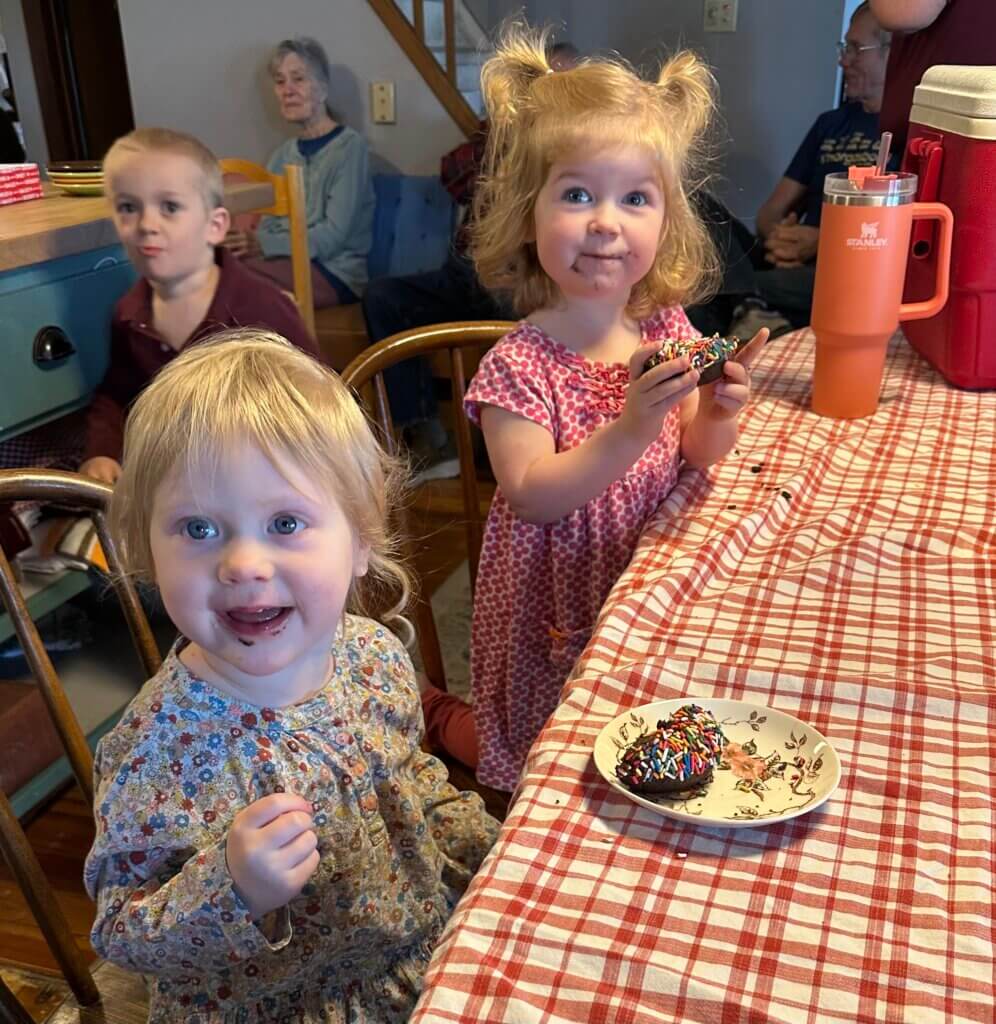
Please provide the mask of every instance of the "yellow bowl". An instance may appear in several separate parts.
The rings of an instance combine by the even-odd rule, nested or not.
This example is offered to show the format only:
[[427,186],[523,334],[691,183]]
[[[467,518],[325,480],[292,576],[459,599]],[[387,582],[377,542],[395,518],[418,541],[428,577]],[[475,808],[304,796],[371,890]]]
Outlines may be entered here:
[[56,188],[61,192],[67,195],[74,196],[98,196],[103,195],[103,187],[101,183],[78,183],[72,184],[58,183],[54,183]]
[[48,177],[54,183],[79,184],[99,184],[103,182],[103,175],[83,175],[55,174]]

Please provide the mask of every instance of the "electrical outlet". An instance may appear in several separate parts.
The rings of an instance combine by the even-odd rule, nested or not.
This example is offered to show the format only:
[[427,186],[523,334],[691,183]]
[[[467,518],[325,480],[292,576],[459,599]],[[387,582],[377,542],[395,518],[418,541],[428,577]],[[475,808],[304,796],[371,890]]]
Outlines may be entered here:
[[373,124],[396,124],[395,93],[395,87],[394,82],[388,81],[371,82],[371,107]]
[[704,9],[704,32],[736,32],[736,26],[738,5],[737,0],[705,0]]

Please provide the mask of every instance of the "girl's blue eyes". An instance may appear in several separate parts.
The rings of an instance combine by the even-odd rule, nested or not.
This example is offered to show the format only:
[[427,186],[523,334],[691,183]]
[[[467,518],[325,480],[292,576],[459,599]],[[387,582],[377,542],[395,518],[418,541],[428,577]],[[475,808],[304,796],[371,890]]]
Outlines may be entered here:
[[[219,536],[220,532],[216,524],[206,518],[191,518],[184,522],[181,529],[184,535],[190,539],[198,541],[213,539]],[[282,536],[288,536],[300,532],[305,524],[295,516],[290,514],[279,514],[272,519],[268,527],[268,531]]]
[[201,540],[212,539],[218,535],[218,530],[215,524],[206,519],[196,518],[185,521],[182,528],[185,535],[194,540]]
[[[569,203],[576,204],[588,204],[594,201],[588,189],[580,187],[573,187],[566,190],[563,195],[563,199]],[[622,200],[624,204],[639,207],[649,205],[649,199],[646,193],[641,191],[634,191],[627,194]]]
[[294,515],[282,514],[275,517],[271,522],[272,532],[283,535],[290,535],[298,531],[302,524]]

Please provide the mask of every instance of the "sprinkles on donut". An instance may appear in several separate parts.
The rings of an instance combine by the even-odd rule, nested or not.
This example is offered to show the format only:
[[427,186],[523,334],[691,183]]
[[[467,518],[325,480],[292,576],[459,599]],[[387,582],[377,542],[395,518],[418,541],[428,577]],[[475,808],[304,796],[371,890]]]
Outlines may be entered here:
[[715,334],[709,337],[703,337],[680,339],[670,339],[664,342],[659,351],[647,359],[644,366],[645,372],[660,364],[685,355],[690,356],[692,368],[698,370],[700,374],[698,385],[708,384],[722,376],[722,367],[726,360],[734,356],[746,343],[736,336],[724,337]]
[[719,765],[727,740],[712,713],[695,704],[686,704],[665,720],[659,721],[655,731],[640,737],[624,751],[616,767],[617,779],[634,792],[652,794],[675,793],[700,787],[711,781],[713,769]]

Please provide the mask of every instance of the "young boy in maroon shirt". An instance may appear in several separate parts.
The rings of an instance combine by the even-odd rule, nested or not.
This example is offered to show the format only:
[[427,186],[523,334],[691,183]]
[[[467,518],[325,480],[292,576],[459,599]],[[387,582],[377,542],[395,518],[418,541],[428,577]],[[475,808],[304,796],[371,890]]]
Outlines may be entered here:
[[115,228],[141,278],[117,304],[113,318],[109,367],[88,411],[82,473],[113,484],[119,475],[126,408],[161,368],[187,347],[228,326],[267,326],[318,358],[318,344],[309,334],[292,300],[274,283],[249,270],[221,246],[229,227],[229,214],[222,204],[222,174],[215,156],[195,138],[168,129],[139,129],[115,141],[104,160],[104,177],[112,203]]

